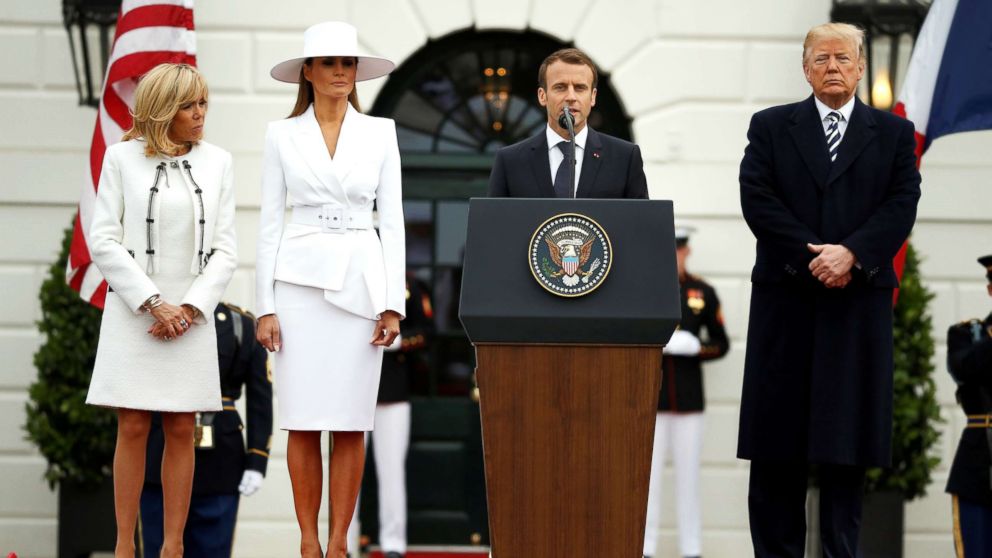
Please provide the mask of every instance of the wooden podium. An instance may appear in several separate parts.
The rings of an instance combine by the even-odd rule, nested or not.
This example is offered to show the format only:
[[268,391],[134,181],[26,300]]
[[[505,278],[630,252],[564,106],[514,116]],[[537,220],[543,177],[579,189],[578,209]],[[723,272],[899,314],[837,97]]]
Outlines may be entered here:
[[[680,319],[671,201],[631,200],[474,199],[470,202],[468,235],[459,315],[476,349],[492,551],[495,558],[640,558],[642,549],[655,420],[660,384],[660,352]],[[593,291],[581,296],[558,296],[532,269],[531,263],[548,260],[535,255],[542,226],[568,245],[566,223],[556,226],[562,215],[576,215],[596,223],[609,239],[610,269]]]

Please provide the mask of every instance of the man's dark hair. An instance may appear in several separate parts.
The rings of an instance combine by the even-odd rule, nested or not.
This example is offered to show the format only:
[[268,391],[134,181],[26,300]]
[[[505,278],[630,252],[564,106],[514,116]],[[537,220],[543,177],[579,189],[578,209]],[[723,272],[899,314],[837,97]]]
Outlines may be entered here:
[[546,76],[548,67],[555,62],[560,61],[570,64],[580,64],[588,66],[591,70],[593,75],[592,88],[596,89],[598,82],[598,72],[592,60],[583,52],[576,48],[565,48],[554,52],[544,59],[539,69],[538,82],[539,87],[546,90],[547,86]]

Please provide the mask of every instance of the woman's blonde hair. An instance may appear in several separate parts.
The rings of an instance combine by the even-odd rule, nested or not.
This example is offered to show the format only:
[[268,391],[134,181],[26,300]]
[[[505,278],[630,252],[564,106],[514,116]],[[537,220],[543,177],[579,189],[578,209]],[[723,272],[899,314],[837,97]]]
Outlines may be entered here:
[[806,64],[811,53],[813,46],[820,41],[826,39],[838,39],[850,42],[854,46],[857,53],[859,64],[867,63],[865,49],[865,31],[859,27],[851,24],[832,22],[813,27],[806,35],[803,46],[803,64]]
[[173,142],[167,135],[174,117],[184,104],[207,99],[208,91],[205,79],[196,68],[187,64],[164,63],[153,68],[141,78],[135,92],[135,104],[132,112],[133,125],[123,136],[122,141],[140,138],[146,140],[145,153],[149,158],[158,154],[167,155],[174,155],[186,146]]
[[[314,90],[311,82],[304,78],[304,66],[310,66],[313,62],[314,58],[307,58],[301,66],[297,99],[293,109],[287,118],[292,118],[303,114],[314,101]],[[353,107],[357,112],[361,112],[360,102],[358,98],[357,87],[353,87],[352,91],[349,93],[348,100]],[[359,62],[356,57],[356,64]]]

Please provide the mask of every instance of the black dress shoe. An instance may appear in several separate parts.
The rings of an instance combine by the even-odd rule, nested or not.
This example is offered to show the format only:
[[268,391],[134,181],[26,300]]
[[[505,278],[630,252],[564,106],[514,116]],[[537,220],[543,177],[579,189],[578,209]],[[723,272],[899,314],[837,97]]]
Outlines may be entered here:
[[404,558],[406,557],[402,554],[394,551],[390,551],[385,553],[385,558]]

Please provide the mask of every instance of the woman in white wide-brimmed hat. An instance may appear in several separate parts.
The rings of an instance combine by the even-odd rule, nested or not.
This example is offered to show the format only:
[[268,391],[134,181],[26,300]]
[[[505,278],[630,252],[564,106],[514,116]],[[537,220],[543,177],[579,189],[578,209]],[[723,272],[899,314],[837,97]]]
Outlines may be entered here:
[[[360,53],[355,27],[342,22],[327,22],[311,26],[304,34],[303,56],[278,63],[270,72],[276,80],[299,84],[297,102],[288,119],[269,123],[264,148],[260,225],[257,252],[257,279],[258,341],[275,354],[275,374],[280,428],[289,431],[287,457],[301,537],[301,555],[307,558],[321,556],[317,522],[322,493],[321,431],[332,431],[333,447],[329,477],[331,510],[328,558],[346,557],[346,536],[360,486],[365,457],[364,432],[372,430],[383,350],[395,340],[405,308],[405,247],[399,154],[394,121],[361,114],[354,82],[384,76],[394,68],[393,62]],[[379,235],[373,227],[373,205],[377,211]],[[291,218],[284,218],[287,202],[292,209]]]

